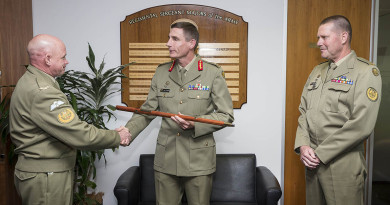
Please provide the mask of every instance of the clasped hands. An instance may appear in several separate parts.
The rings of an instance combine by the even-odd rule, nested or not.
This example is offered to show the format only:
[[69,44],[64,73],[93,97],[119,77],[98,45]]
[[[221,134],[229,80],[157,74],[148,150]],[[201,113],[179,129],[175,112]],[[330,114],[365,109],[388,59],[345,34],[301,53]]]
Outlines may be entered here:
[[124,127],[125,126],[120,126],[120,127],[115,129],[119,134],[121,139],[120,144],[122,146],[128,146],[130,143],[132,139],[131,137],[132,137],[131,133],[129,132],[128,128]]
[[[115,129],[119,134],[121,139],[120,144],[122,146],[128,146],[130,143],[132,139],[132,136],[130,132],[127,127],[121,126],[120,127]],[[172,116],[171,119],[177,123],[183,130],[190,129],[194,128],[194,122],[192,121],[187,121],[176,115],[174,116]],[[180,111],[179,114],[181,115]]]
[[320,160],[316,155],[313,149],[309,146],[308,146],[305,145],[300,147],[300,159],[306,167],[310,169],[314,169],[320,164]]

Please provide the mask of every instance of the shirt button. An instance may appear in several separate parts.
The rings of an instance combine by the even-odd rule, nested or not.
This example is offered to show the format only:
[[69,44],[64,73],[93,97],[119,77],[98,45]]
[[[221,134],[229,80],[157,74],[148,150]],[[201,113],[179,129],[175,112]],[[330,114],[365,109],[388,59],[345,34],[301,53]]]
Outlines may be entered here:
[[197,98],[198,99],[201,97],[198,95]]
[[185,91],[184,90],[184,88],[181,88],[181,92]]
[[182,102],[184,101],[180,101],[180,104],[184,103]]
[[177,136],[180,136],[180,133],[177,133]]

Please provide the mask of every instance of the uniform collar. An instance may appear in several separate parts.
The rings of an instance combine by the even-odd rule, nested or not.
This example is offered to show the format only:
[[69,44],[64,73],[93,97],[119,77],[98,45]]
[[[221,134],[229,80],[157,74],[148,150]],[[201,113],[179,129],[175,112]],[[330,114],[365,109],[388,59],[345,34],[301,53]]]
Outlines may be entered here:
[[[330,78],[325,81],[326,82],[330,81],[332,79],[340,76],[349,73],[349,69],[353,69],[355,61],[357,57],[355,52],[352,50],[349,54],[340,60],[336,63],[337,66],[332,74]],[[322,72],[323,80],[326,76],[326,72],[330,65],[331,61],[328,61],[322,69]]]
[[186,69],[187,72],[191,67],[195,61],[195,60],[197,57],[197,55],[195,55],[193,59],[184,67],[180,66],[178,62],[178,67],[179,69],[178,70],[182,69],[182,68]]
[[40,88],[44,87],[48,85],[50,85],[58,89],[60,89],[58,84],[54,77],[53,77],[39,69],[34,66],[30,65],[28,65],[27,70],[37,77],[37,83]]
[[347,59],[352,55],[355,54],[356,55],[354,51],[352,51],[347,55],[345,56],[334,64],[336,64],[336,66],[339,66]]
[[181,82],[179,74],[179,67],[178,63],[174,65],[173,71],[169,73],[170,78],[175,82],[180,85],[183,85],[193,80],[199,76],[201,74],[197,67],[198,65],[199,64],[193,62],[197,62],[201,59],[199,55],[196,55],[190,63],[185,67],[183,68],[187,70],[186,76],[184,82]]

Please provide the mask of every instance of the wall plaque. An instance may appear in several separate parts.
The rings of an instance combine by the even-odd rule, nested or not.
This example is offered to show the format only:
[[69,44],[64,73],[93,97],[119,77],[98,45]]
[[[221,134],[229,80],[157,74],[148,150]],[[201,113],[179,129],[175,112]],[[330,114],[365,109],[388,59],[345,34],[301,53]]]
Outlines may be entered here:
[[169,53],[166,45],[170,28],[170,24],[177,19],[182,18],[187,18],[196,22],[199,28],[200,37],[197,53],[205,60],[219,64],[225,72],[225,76],[232,99],[234,108],[240,108],[247,100],[247,39],[248,23],[243,20],[241,16],[216,8],[198,5],[166,5],[149,8],[127,16],[125,20],[121,22],[121,51],[122,65],[131,62],[136,62],[122,71],[128,78],[122,80],[122,102],[131,107],[140,107],[146,99],[149,89],[150,84],[156,68],[159,64],[173,60],[169,57]]

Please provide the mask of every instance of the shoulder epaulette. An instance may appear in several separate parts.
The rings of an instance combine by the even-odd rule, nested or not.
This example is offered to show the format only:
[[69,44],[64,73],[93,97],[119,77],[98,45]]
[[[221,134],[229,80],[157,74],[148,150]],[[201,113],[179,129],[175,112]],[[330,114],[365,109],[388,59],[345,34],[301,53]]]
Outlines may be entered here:
[[220,68],[221,66],[213,62],[207,61],[202,59],[202,61],[209,64],[217,67]]
[[358,60],[369,65],[374,65],[375,67],[375,64],[363,58],[359,57],[357,57],[357,61]]
[[39,90],[46,90],[51,87],[52,87],[51,85],[44,80],[39,78],[41,78],[42,77],[37,77],[36,82]]
[[171,61],[170,61],[159,64],[158,67],[165,66],[169,66],[169,64],[171,64],[168,71],[171,72],[175,64],[175,60]]
[[164,65],[169,64],[175,62],[173,61],[167,61],[169,62],[165,62],[158,65],[158,67]]
[[329,62],[330,61],[325,61],[318,64],[319,65]]

